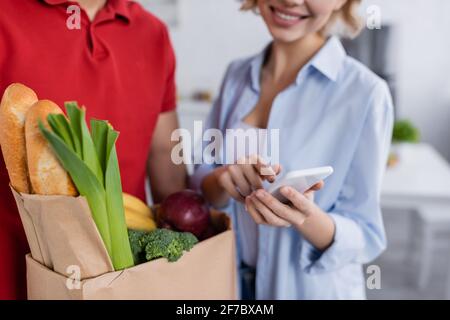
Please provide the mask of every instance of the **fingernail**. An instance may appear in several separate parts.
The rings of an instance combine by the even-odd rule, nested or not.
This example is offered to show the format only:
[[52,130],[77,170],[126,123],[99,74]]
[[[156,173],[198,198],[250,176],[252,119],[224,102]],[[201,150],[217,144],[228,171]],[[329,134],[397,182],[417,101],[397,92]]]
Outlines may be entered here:
[[260,170],[260,175],[265,176],[271,176],[275,175],[275,173],[271,167],[269,166],[265,167],[262,167]]
[[265,192],[261,190],[259,190],[256,194],[258,197],[263,198],[265,196]]

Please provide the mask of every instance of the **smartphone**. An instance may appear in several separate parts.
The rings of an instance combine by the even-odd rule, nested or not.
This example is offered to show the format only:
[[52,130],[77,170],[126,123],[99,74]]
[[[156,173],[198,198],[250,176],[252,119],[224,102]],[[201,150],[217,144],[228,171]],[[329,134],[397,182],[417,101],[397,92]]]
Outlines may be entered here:
[[268,192],[272,195],[279,200],[284,203],[289,201],[281,194],[280,189],[284,186],[289,186],[301,193],[303,193],[309,189],[317,183],[325,179],[333,173],[333,168],[330,166],[326,166],[324,167],[320,167],[301,170],[292,171],[288,173],[283,177],[279,180],[277,180],[269,187]]

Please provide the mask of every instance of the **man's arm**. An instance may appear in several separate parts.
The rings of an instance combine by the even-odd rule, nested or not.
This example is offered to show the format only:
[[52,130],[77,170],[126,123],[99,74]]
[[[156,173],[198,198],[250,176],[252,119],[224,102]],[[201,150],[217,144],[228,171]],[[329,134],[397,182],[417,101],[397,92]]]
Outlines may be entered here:
[[178,143],[177,141],[171,142],[171,135],[174,130],[178,129],[179,125],[176,110],[168,112],[162,113],[159,116],[153,136],[152,142],[149,154],[147,167],[150,180],[150,185],[154,203],[160,203],[166,197],[172,193],[185,189],[187,186],[187,172],[184,164],[176,165],[171,158],[171,154],[172,148]]

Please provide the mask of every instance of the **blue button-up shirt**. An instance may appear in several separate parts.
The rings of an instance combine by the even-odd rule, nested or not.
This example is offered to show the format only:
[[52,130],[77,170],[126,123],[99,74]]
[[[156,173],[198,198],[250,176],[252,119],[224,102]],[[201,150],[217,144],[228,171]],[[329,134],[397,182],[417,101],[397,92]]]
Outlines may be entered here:
[[[256,299],[365,299],[365,283],[362,265],[374,260],[386,247],[386,240],[380,208],[380,190],[391,138],[393,121],[393,109],[392,100],[386,83],[361,64],[347,55],[339,40],[333,36],[310,61],[300,71],[295,82],[277,96],[273,103],[267,129],[280,129],[279,160],[285,172],[321,166],[333,166],[334,174],[327,179],[324,188],[315,194],[315,203],[332,218],[336,226],[333,244],[323,252],[317,251],[294,227],[284,228],[259,225],[255,243],[257,252]],[[260,75],[266,50],[256,56],[236,61],[229,66],[218,97],[204,127],[220,129],[223,134],[246,116],[256,106],[260,93]],[[246,229],[236,223],[236,215],[245,213],[241,204],[231,200],[228,209],[235,223],[238,251],[242,252],[241,239],[245,238]],[[192,181],[193,187],[198,188],[202,180],[216,165],[201,164],[196,166]]]

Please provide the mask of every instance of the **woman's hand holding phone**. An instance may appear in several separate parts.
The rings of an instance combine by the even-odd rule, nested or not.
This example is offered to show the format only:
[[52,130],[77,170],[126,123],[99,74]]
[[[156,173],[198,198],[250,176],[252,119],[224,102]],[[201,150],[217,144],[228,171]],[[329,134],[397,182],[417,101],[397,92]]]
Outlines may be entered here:
[[314,202],[314,192],[321,189],[324,185],[324,181],[320,181],[304,193],[303,194],[291,187],[282,187],[280,191],[283,196],[290,201],[288,205],[281,202],[264,189],[256,190],[246,197],[245,202],[247,210],[257,224],[266,224],[279,227],[288,227],[292,225],[297,226],[302,225],[307,217],[312,215],[318,210],[320,210]]
[[314,201],[314,192],[324,187],[324,182],[320,181],[303,194],[291,187],[287,186],[281,188],[280,192],[285,198],[289,200],[289,204],[285,204],[281,202],[264,189],[257,190],[245,198],[245,202],[248,213],[252,216],[255,222],[259,224],[265,224],[278,227],[287,227],[292,226],[296,228],[302,235],[306,239],[318,250],[323,251],[327,249],[333,242],[335,231],[335,224],[331,217],[318,206]]
[[245,204],[246,210],[257,224],[263,224],[278,227],[286,227],[293,226],[315,247],[319,250],[324,250],[330,246],[334,239],[335,227],[334,223],[330,216],[314,203],[314,192],[324,187],[324,181],[318,182],[305,192],[301,193],[290,186],[285,186],[280,189],[281,194],[290,202],[286,205],[280,201],[263,188],[263,180],[274,182],[281,171],[281,165],[268,166],[261,158],[257,156],[255,157],[242,159],[235,164],[217,168],[203,180],[202,191],[209,201],[216,206],[225,205],[230,197]]

